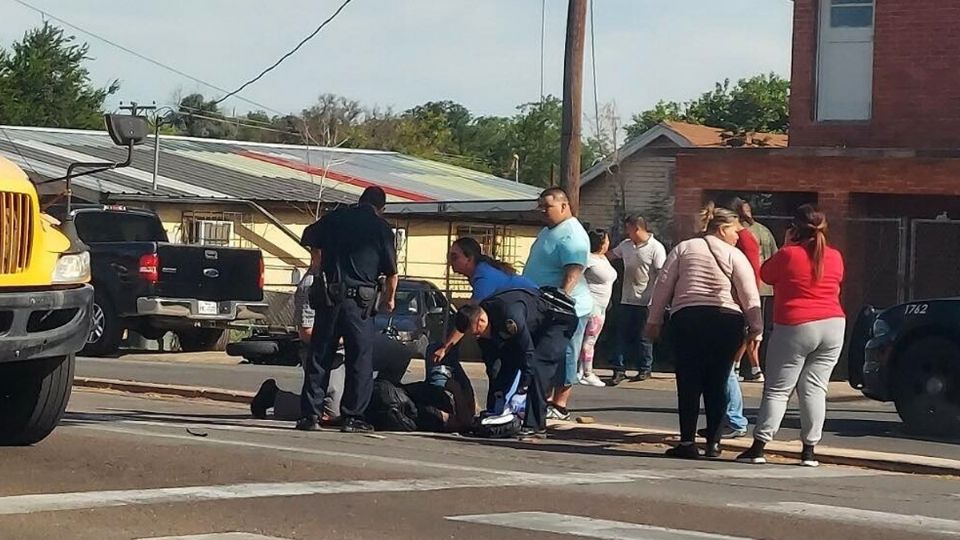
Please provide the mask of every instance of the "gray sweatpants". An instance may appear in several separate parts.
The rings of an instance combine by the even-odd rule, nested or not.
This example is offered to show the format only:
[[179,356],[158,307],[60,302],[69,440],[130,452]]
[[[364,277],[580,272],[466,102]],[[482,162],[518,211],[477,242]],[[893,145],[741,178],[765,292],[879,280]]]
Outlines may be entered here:
[[844,341],[846,320],[842,318],[834,318],[793,326],[775,325],[767,348],[764,391],[754,436],[757,440],[768,442],[772,440],[779,429],[787,408],[790,396],[796,389],[800,407],[801,437],[804,444],[815,445],[820,441],[826,413],[826,400],[829,381],[841,353]]

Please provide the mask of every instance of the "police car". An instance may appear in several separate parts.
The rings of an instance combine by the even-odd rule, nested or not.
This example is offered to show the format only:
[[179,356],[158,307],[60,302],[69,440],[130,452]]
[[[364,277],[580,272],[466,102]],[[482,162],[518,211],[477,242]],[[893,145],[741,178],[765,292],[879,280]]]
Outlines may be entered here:
[[879,311],[868,306],[860,315],[854,327],[849,357],[851,385],[862,390],[865,396],[876,400],[895,403],[897,410],[907,429],[917,433],[933,435],[960,435],[960,297],[910,302]]

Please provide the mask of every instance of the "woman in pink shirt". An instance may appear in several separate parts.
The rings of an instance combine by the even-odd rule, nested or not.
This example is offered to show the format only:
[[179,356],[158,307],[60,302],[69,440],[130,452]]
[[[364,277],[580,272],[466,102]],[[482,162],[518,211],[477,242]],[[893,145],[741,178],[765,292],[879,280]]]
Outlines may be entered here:
[[828,246],[826,241],[827,221],[824,215],[811,205],[803,205],[797,211],[787,232],[783,247],[762,265],[762,280],[774,287],[774,326],[767,354],[767,370],[765,387],[752,447],[737,458],[740,462],[765,463],[764,446],[774,438],[782,422],[790,396],[796,388],[800,407],[802,445],[801,465],[818,466],[814,450],[821,437],[825,418],[827,389],[831,374],[837,363],[843,346],[846,320],[840,301],[841,282],[844,276],[844,264],[840,252]]
[[695,444],[696,431],[702,395],[707,417],[707,457],[719,457],[720,432],[727,404],[725,388],[732,369],[735,353],[745,339],[756,339],[763,331],[759,294],[755,274],[746,256],[735,247],[741,226],[737,213],[710,205],[701,212],[701,221],[705,234],[678,244],[669,255],[655,285],[646,331],[651,340],[659,337],[667,305],[671,312],[669,336],[675,352],[680,430],[680,445],[667,451],[667,456],[691,459],[700,458],[700,453]]

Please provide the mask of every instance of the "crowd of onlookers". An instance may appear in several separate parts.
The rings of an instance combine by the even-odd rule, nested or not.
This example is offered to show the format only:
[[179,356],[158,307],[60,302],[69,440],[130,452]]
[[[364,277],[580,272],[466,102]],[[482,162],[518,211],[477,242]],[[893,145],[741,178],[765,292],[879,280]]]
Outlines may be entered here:
[[[431,344],[426,354],[425,387],[458,395],[461,405],[447,408],[434,428],[464,430],[474,408],[472,387],[460,363],[460,343],[465,334],[478,338],[490,385],[481,419],[513,414],[523,419],[522,437],[545,437],[545,419],[568,420],[574,386],[616,386],[627,380],[627,369],[637,370],[630,382],[650,379],[654,363],[654,344],[661,341],[670,348],[676,380],[681,443],[666,453],[677,458],[719,457],[721,438],[746,436],[749,420],[744,416],[740,382],[765,384],[752,447],[737,458],[743,462],[763,463],[765,446],[778,431],[789,398],[796,389],[800,404],[803,450],[801,463],[816,466],[815,450],[824,422],[827,385],[843,346],[845,319],[839,297],[844,268],[841,254],[826,243],[827,219],[813,205],[798,207],[779,246],[770,230],[754,219],[750,204],[738,197],[719,206],[708,203],[697,216],[698,234],[666,249],[642,215],[630,214],[623,221],[624,239],[612,247],[609,231],[584,226],[573,214],[566,193],[558,187],[544,190],[538,202],[545,224],[532,247],[522,273],[484,252],[474,238],[459,238],[449,247],[448,260],[452,270],[470,280],[472,298],[458,313],[445,341]],[[606,359],[613,371],[612,378],[603,381],[594,369],[599,341],[611,310],[616,310],[616,331],[606,341],[615,343]],[[298,294],[298,311],[305,341],[314,322],[306,299],[309,276]],[[702,399],[707,426],[697,431]],[[694,442],[698,435],[707,440],[703,454]],[[621,283],[620,298],[612,298],[616,281]],[[261,399],[255,413],[262,417],[266,400]],[[332,421],[336,416],[336,406],[326,409]],[[334,387],[327,398],[339,395]]]

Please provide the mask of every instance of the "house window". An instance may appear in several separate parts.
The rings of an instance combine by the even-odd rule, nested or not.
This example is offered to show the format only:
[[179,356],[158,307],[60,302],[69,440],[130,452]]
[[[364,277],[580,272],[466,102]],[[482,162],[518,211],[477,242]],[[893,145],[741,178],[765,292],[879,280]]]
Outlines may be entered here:
[[457,238],[470,237],[474,238],[480,245],[484,255],[497,258],[496,233],[494,226],[473,225],[469,226],[458,226],[456,232]]
[[239,242],[235,241],[235,223],[243,223],[243,214],[227,212],[191,212],[183,212],[182,220],[181,237],[183,244],[196,244],[220,246],[239,246]]
[[874,31],[875,0],[821,0],[818,49],[817,88],[817,120],[822,121],[862,121],[871,119],[873,80]]
[[395,243],[395,248],[398,254],[403,253],[405,249],[407,240],[407,228],[391,228],[394,235]]
[[868,28],[873,26],[874,14],[874,0],[832,0],[830,7],[830,24],[831,28]]

